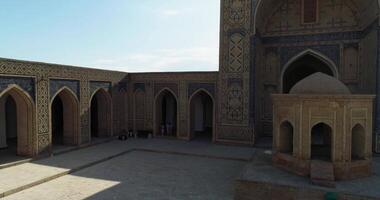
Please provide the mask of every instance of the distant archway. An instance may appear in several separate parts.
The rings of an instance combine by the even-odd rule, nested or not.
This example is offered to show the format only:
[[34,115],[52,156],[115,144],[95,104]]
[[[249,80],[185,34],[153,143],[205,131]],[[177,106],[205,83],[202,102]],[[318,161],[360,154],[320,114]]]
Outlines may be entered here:
[[214,137],[213,138],[214,126],[214,102],[212,97],[209,93],[204,90],[199,90],[192,95],[189,100],[190,104],[189,108],[190,120],[190,138],[198,138],[210,141],[213,141]]
[[155,135],[158,136],[176,137],[177,135],[177,99],[173,92],[172,91],[168,89],[163,89],[155,99]]
[[1,93],[0,94],[0,149],[6,148],[14,152],[18,155],[23,156],[33,156],[35,150],[33,144],[33,125],[35,121],[34,109],[35,111],[34,103],[32,99],[29,94],[17,86],[15,85],[10,87],[6,90]]
[[90,106],[90,117],[91,137],[105,137],[112,136],[112,98],[110,94],[106,91],[103,89],[99,89],[98,91],[94,93],[91,99]]
[[311,133],[311,159],[324,160],[331,161],[332,157],[332,130],[330,126],[324,123],[319,123],[312,128]]
[[358,124],[353,127],[352,132],[351,150],[352,160],[358,160],[365,159],[365,130],[362,125]]
[[67,88],[63,88],[52,98],[51,107],[51,120],[52,145],[77,145],[79,141],[79,102],[75,94],[71,90]]
[[300,81],[309,76],[315,73],[320,72],[336,78],[338,77],[338,73],[335,66],[332,61],[328,60],[327,58],[317,54],[310,50],[309,50],[300,54],[289,61],[284,67],[282,74],[281,84],[282,86],[282,92],[286,94],[290,92],[294,85],[295,85]]
[[280,128],[279,147],[278,151],[282,153],[293,154],[293,143],[294,131],[293,127],[291,123],[287,121],[286,121],[282,123],[281,122]]

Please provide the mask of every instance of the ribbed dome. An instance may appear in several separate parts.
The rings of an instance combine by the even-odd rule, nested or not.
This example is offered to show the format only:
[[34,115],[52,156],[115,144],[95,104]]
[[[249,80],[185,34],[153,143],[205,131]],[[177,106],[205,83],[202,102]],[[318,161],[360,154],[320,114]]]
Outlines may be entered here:
[[352,93],[350,91],[342,82],[335,78],[320,72],[318,72],[311,75],[300,81],[291,89],[290,94],[327,94],[348,95]]

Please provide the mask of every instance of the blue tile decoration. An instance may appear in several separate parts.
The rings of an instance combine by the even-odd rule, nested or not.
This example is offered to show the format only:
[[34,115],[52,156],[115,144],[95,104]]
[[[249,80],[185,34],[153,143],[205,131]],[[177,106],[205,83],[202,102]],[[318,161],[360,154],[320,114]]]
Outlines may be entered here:
[[49,91],[50,93],[50,99],[52,99],[55,94],[63,87],[66,87],[72,90],[76,95],[79,100],[80,98],[80,84],[79,80],[75,80],[57,79],[50,79]]
[[179,88],[177,83],[155,83],[154,86],[154,93],[156,97],[160,91],[164,88],[168,88],[169,89],[173,92],[176,97],[180,96],[179,95]]
[[33,99],[35,102],[35,90],[36,92],[35,85],[35,79],[31,77],[23,77],[5,76],[0,76],[0,92],[1,92],[8,88],[10,84],[15,84],[17,85],[28,93]]
[[290,59],[291,59],[295,56],[304,51],[310,49],[315,51],[321,53],[326,56],[330,59],[338,66],[340,65],[340,46],[338,45],[321,45],[319,46],[305,46],[285,47],[280,47],[279,51],[280,55],[280,63],[282,68]]
[[118,83],[118,91],[121,92],[127,92],[128,90],[128,85],[127,81],[122,81]]
[[145,90],[145,83],[135,83],[134,86],[134,93],[136,90],[140,90],[144,92],[145,92],[146,88]]
[[101,88],[102,88],[111,93],[112,88],[112,84],[111,82],[99,81],[90,81],[90,91],[91,95],[97,90]]
[[215,84],[213,83],[189,83],[188,88],[188,97],[189,97],[195,93],[193,92],[195,92],[200,89],[203,89],[210,93],[214,98],[215,96]]
[[320,42],[327,41],[332,41],[353,40],[357,40],[362,38],[363,36],[363,32],[359,31],[355,31],[357,32],[348,32],[326,33],[322,34],[304,35],[299,35],[293,36],[295,35],[287,36],[281,36],[267,37],[263,37],[262,40],[263,44],[296,44],[316,41]]
[[378,21],[379,20],[375,20],[375,21],[365,28],[364,30],[360,31],[338,32],[330,33],[326,33],[306,35],[301,35],[279,36],[274,36],[262,37],[262,40],[263,44],[269,45],[278,44],[285,45],[290,44],[294,45],[295,44],[303,44],[309,42],[320,42],[343,41],[358,40],[362,39],[370,33],[370,31],[377,27]]

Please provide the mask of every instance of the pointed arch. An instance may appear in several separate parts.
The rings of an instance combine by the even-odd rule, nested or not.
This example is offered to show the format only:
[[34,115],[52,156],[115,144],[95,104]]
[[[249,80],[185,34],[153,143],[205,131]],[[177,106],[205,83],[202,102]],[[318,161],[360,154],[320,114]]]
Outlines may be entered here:
[[360,124],[357,124],[352,128],[351,133],[351,159],[354,160],[360,160],[365,159],[366,153],[365,149],[366,137],[366,132],[364,127]]
[[294,127],[288,120],[284,121],[280,124],[280,130],[278,151],[282,153],[293,154]]
[[51,98],[50,103],[52,103],[55,98],[60,94],[63,92],[66,93],[70,94],[71,98],[72,96],[76,102],[79,103],[78,97],[77,96],[69,87],[65,86],[63,87],[58,90],[57,91]]
[[[304,59],[308,59],[306,60],[310,62],[310,65],[312,61],[317,62],[323,63],[323,65],[319,65],[318,68],[309,66],[310,72],[306,74],[299,78],[298,79],[296,83],[291,84],[289,84],[294,86],[297,82],[305,78],[313,72],[310,71],[318,72],[322,72],[334,77],[339,80],[339,74],[338,69],[334,62],[326,56],[319,52],[315,51],[311,49],[308,49],[298,54],[289,60],[282,68],[280,76],[280,89],[281,91],[286,93],[287,90],[287,92],[292,88],[288,88],[287,84],[284,82],[289,80],[288,79],[287,75],[288,73],[293,74],[295,73],[290,73],[289,70],[297,71],[298,70],[308,70],[304,67],[294,67],[293,65],[297,64],[297,62],[301,62],[303,58]],[[301,68],[299,69],[296,68]]]
[[[188,111],[189,120],[188,131],[189,129],[188,135],[188,139],[195,138],[196,126],[198,124],[198,129],[207,134],[207,133],[211,134],[211,141],[214,142],[216,138],[215,135],[215,100],[212,94],[206,90],[202,88],[200,88],[193,93],[189,98]],[[200,107],[197,113],[196,104],[197,97],[200,101]],[[195,118],[202,119],[200,122],[196,123]],[[196,117],[198,113],[199,117]],[[199,112],[201,109],[202,113]]]
[[179,107],[178,98],[172,90],[168,88],[164,88],[159,91],[155,97],[154,102],[155,102],[154,107],[154,136],[165,136],[178,137],[179,117],[178,113]]
[[310,131],[310,158],[313,159],[332,161],[333,157],[333,131],[332,126],[327,123],[323,122],[315,123]]
[[133,113],[133,129],[135,132],[140,131],[145,131],[146,127],[145,128],[146,108],[146,93],[144,89],[138,88],[134,91],[133,96],[133,105],[132,109]]
[[162,88],[159,92],[158,91],[155,97],[156,100],[161,94],[162,96],[162,93],[166,91],[171,93],[176,99],[178,98],[174,91],[172,91],[172,89],[165,87],[166,88]]
[[112,120],[113,116],[112,111],[113,106],[111,94],[103,88],[99,88],[91,95],[89,104],[90,106],[89,110],[90,112],[89,117],[91,118],[89,119],[90,135],[92,137],[108,137],[113,135]]
[[51,135],[50,139],[52,144],[63,145],[79,145],[79,124],[80,126],[79,117],[79,101],[75,93],[69,88],[65,86],[56,92],[51,99],[50,104],[50,117],[51,115],[50,131]]
[[35,113],[35,105],[33,99],[29,94],[16,84],[8,85],[8,88],[4,90],[0,93],[1,111],[2,114],[5,114],[5,102],[7,97],[11,97],[14,102],[15,106],[15,113],[12,114],[16,117],[16,140],[17,145],[16,149],[17,155],[24,156],[34,156],[37,152],[36,142],[35,121],[36,116]]

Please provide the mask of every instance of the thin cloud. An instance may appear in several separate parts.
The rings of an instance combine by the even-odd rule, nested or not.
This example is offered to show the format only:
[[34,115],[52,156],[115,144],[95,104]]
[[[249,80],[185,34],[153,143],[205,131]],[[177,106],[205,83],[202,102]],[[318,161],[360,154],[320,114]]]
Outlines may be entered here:
[[168,16],[176,16],[180,14],[180,11],[178,10],[164,10],[160,12],[161,15]]
[[127,55],[122,59],[102,59],[95,62],[95,65],[105,67],[107,63],[118,70],[129,72],[156,72],[179,71],[214,71],[218,70],[218,57],[219,57],[217,48],[201,47],[195,47],[197,48],[174,49],[162,49],[151,52],[140,53]]

